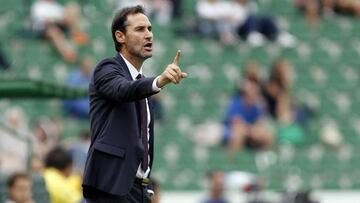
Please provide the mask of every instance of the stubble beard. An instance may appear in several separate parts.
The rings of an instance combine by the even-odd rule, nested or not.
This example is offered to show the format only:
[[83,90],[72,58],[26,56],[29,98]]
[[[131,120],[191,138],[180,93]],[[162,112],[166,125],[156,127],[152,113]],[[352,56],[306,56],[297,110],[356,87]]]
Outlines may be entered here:
[[130,53],[134,56],[140,60],[146,61],[145,60],[152,57],[152,53],[146,54],[147,52],[142,48],[140,48],[139,51],[135,50],[129,50]]

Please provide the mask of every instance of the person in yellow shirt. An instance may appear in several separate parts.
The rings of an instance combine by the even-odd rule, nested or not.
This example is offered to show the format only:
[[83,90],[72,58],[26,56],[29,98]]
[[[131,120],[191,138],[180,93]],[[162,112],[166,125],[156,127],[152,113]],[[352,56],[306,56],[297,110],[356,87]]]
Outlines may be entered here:
[[82,180],[79,176],[72,176],[72,167],[73,163],[71,155],[64,150],[60,146],[50,151],[45,160],[46,168],[44,172],[44,177],[47,189],[50,195],[51,203],[79,203],[83,200],[81,184]]

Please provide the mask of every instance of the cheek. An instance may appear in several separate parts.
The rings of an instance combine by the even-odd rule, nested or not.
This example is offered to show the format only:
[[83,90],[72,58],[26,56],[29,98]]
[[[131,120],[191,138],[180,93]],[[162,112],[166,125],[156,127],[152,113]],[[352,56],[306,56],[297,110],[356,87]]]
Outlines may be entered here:
[[142,47],[142,42],[141,37],[137,36],[133,36],[130,40],[129,38],[129,43],[131,43],[131,46],[134,47],[139,48],[137,47]]
[[133,43],[135,44],[131,44],[133,45],[128,47],[129,51],[133,53],[137,53],[141,52],[142,48],[142,47],[137,44],[139,43]]
[[23,197],[25,192],[21,190],[16,191],[14,193],[15,197],[19,198]]

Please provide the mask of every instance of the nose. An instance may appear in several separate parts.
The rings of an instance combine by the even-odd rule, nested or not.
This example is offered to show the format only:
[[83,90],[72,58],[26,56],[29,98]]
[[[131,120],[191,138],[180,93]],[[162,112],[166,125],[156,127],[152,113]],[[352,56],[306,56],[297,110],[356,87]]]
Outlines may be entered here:
[[152,40],[153,38],[153,34],[151,30],[147,30],[146,34],[145,38],[146,36],[146,39]]

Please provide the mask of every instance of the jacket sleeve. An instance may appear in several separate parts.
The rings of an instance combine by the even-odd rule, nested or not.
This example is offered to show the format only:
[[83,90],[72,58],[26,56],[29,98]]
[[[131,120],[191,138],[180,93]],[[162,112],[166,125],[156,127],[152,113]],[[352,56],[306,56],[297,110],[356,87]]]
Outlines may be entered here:
[[111,99],[118,101],[122,101],[129,102],[145,98],[150,96],[156,93],[152,88],[152,84],[155,78],[153,77],[143,78],[139,80],[131,81],[126,78],[124,69],[114,62],[110,60],[104,60],[97,66],[94,72],[93,79],[94,86],[96,91],[100,94]]

